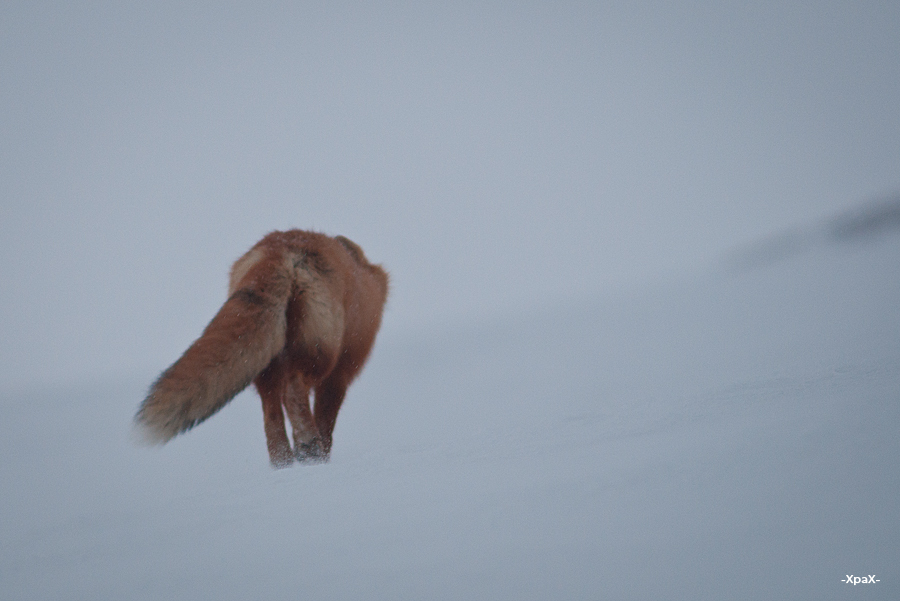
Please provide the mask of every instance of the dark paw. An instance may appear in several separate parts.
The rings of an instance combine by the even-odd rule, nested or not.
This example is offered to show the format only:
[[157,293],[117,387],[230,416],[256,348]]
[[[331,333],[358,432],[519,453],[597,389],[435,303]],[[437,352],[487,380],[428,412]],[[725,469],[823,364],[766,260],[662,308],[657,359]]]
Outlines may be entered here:
[[308,442],[295,445],[294,456],[299,463],[310,465],[327,462],[330,454],[326,452],[319,438],[316,438]]

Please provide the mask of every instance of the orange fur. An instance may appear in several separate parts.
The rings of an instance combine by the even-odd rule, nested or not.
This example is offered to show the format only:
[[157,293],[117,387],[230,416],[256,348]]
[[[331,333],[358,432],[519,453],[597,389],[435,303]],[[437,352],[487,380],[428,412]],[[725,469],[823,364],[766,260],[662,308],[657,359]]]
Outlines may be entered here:
[[[372,348],[380,324],[388,287],[388,276],[380,266],[369,263],[360,247],[342,236],[332,237],[312,232],[294,230],[268,234],[233,265],[228,298],[201,336],[152,386],[134,419],[148,441],[163,443],[210,417],[253,381],[262,399],[265,430],[270,459],[275,468],[290,465],[295,458],[301,461],[324,461],[329,456],[336,417],[350,383],[360,372]],[[285,429],[284,413],[292,425],[294,445],[292,450]],[[310,410],[309,391],[315,390],[315,411]]]

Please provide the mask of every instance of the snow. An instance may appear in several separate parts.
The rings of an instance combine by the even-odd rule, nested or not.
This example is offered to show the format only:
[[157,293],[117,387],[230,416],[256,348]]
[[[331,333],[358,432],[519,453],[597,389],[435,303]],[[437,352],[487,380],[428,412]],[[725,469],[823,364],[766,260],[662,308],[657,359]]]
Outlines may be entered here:
[[[893,599],[898,598],[900,457],[900,236],[883,233],[846,242],[827,238],[777,260],[715,270],[611,298],[475,323],[421,337],[383,337],[340,415],[330,464],[273,471],[268,467],[258,398],[248,390],[212,419],[158,450],[133,445],[129,422],[153,375],[144,380],[0,397],[0,599],[228,599],[273,598],[360,599]],[[841,579],[872,574],[880,582],[854,586]]]

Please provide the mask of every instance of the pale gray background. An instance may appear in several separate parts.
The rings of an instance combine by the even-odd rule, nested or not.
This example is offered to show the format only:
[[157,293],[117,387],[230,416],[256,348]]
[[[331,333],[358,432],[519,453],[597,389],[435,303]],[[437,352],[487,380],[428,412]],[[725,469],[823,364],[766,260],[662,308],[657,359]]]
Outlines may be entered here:
[[0,6],[0,368],[0,387],[14,389],[153,374],[172,361],[201,330],[223,299],[229,264],[269,230],[301,227],[350,236],[390,269],[394,284],[385,326],[387,333],[418,332],[627,289],[715,262],[729,248],[792,225],[826,216],[900,188],[900,5],[896,2],[522,2],[7,2]]

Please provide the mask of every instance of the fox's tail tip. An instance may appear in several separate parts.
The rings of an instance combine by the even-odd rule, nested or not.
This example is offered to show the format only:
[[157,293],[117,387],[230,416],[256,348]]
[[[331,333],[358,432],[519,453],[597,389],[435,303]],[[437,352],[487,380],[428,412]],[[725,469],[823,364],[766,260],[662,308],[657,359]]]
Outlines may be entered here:
[[146,421],[140,413],[134,418],[131,434],[132,442],[138,446],[149,447],[161,446],[170,440],[174,435]]

